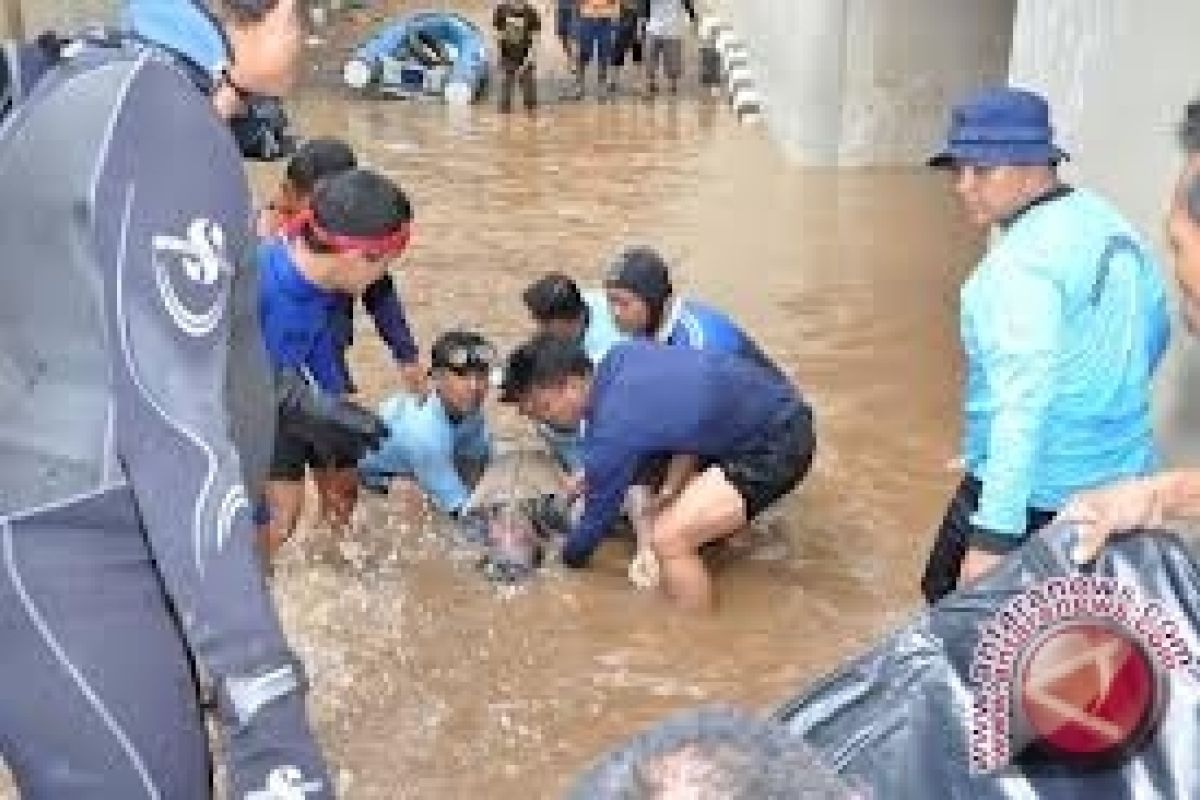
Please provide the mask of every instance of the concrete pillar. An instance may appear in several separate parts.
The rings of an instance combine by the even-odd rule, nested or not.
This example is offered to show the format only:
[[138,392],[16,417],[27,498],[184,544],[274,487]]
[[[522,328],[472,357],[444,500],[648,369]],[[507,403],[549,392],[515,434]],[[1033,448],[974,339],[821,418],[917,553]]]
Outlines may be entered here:
[[966,92],[986,82],[1002,82],[1006,75],[1015,0],[739,0],[725,4],[732,24],[746,40],[765,106],[768,125],[788,155],[799,163],[814,165],[906,164],[920,162],[942,133],[949,104]]
[[837,160],[841,125],[842,69],[845,40],[846,0],[738,0],[728,4],[729,19],[748,45],[751,65],[766,105],[766,117],[769,128],[791,159],[808,164],[834,164]]
[[1012,0],[848,0],[839,163],[846,166],[921,163],[944,134],[949,105],[984,84],[1004,82],[1007,72],[1015,7]]
[[[1064,171],[1069,180],[1095,188],[1113,200],[1160,248],[1164,262],[1168,261],[1162,241],[1162,216],[1181,160],[1173,133],[1186,103],[1200,93],[1200,75],[1196,63],[1196,31],[1200,31],[1200,5],[1192,0],[1020,0],[1016,19],[1011,77],[1014,83],[1044,92],[1052,104],[1061,138],[1074,157]],[[1170,461],[1200,464],[1200,358],[1195,346],[1178,327],[1175,347],[1159,382],[1160,439]]]

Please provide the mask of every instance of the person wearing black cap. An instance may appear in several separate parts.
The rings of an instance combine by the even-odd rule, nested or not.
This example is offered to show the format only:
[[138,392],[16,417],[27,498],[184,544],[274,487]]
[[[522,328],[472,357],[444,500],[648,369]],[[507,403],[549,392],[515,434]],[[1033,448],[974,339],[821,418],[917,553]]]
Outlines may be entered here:
[[702,545],[731,537],[801,482],[809,468],[815,446],[811,410],[793,387],[769,371],[740,356],[640,341],[617,344],[597,368],[577,344],[543,333],[509,354],[501,400],[518,404],[524,415],[566,430],[584,424],[584,506],[582,518],[568,534],[562,553],[563,562],[570,567],[584,567],[612,524],[640,467],[649,459],[670,453],[694,453],[701,467],[653,517],[648,544],[659,566],[663,590],[682,607],[699,610],[711,608],[715,600],[710,576],[699,554]]
[[[318,182],[328,176],[356,168],[358,164],[356,155],[345,141],[331,137],[318,137],[305,142],[290,160],[273,199],[260,217],[260,234],[266,238],[279,235],[286,235],[309,205]],[[376,329],[398,365],[401,380],[408,390],[418,394],[423,389],[424,378],[419,361],[419,349],[390,272],[373,283],[361,294],[362,303],[374,320]],[[355,296],[343,293],[337,299],[334,320],[336,341],[339,349],[341,368],[345,374],[350,393],[356,392],[346,353],[353,342]]]
[[442,513],[458,516],[470,497],[470,488],[491,458],[491,436],[482,410],[496,356],[493,346],[481,335],[468,331],[449,331],[435,341],[430,354],[432,386],[425,398],[402,394],[387,400],[379,407],[379,415],[387,424],[389,435],[378,450],[367,455],[358,465],[359,474],[365,486],[384,492],[393,477],[412,478]]
[[214,0],[213,32],[226,42],[227,64],[213,86],[201,86],[174,56],[152,45],[102,47],[83,42],[63,55],[0,130],[0,236],[8,263],[37,264],[38,268],[0,272],[0,370],[5,412],[0,419],[0,682],[0,753],[24,798],[160,798],[210,799],[213,773],[199,681],[211,691],[228,797],[332,798],[335,789],[307,719],[305,673],[284,636],[256,555],[251,502],[260,492],[277,410],[257,316],[252,207],[241,156],[227,123],[249,94],[288,94],[297,76],[303,31],[298,0]]
[[[342,368],[340,346],[336,330],[336,307],[341,294],[358,295],[380,278],[408,244],[411,215],[410,203],[402,190],[383,175],[364,170],[351,170],[328,177],[317,185],[310,205],[294,221],[292,236],[265,242],[260,249],[260,308],[263,337],[276,369],[301,368],[324,394],[336,397],[348,394],[347,376]],[[282,430],[276,440],[267,494],[270,517],[262,535],[267,554],[273,553],[292,534],[303,507],[305,468],[336,473],[324,476],[334,526],[344,527],[352,510],[357,479],[353,462],[328,462],[316,454],[307,440]]]
[[667,262],[657,250],[643,246],[632,246],[621,251],[610,267],[604,282],[610,306],[620,332],[632,337],[650,338],[669,345],[729,353],[747,358],[777,374],[783,374],[747,333],[724,313],[704,303],[675,296]]
[[930,603],[984,572],[1038,528],[1048,523],[1070,495],[1098,484],[1148,473],[1158,462],[1150,410],[1151,379],[1169,340],[1169,318],[1161,269],[1141,236],[1109,203],[1093,193],[1062,183],[1056,168],[1068,155],[1054,143],[1048,103],[1036,93],[1004,86],[980,90],[952,110],[947,145],[928,162],[953,174],[955,192],[974,225],[998,228],[994,243],[961,289],[961,329],[966,359],[964,454],[966,473],[939,528],[921,583]]

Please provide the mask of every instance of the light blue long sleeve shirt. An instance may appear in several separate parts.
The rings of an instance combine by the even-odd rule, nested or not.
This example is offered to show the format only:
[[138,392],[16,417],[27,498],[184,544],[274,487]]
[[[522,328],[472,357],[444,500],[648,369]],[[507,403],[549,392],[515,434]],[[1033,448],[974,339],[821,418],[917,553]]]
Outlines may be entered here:
[[[584,301],[587,307],[588,319],[580,344],[594,365],[598,366],[614,345],[627,340],[617,327],[604,290],[594,289],[583,292]],[[562,467],[571,474],[583,468],[582,442],[582,431],[562,431],[541,423],[537,430]]]
[[397,395],[381,404],[379,414],[389,429],[389,435],[378,450],[368,454],[359,462],[359,471],[366,483],[375,484],[400,476],[413,478],[443,513],[454,513],[460,510],[470,497],[470,490],[457,470],[460,459],[488,461],[491,451],[491,436],[482,412],[471,415],[458,422],[452,421],[437,393],[432,393],[422,400],[409,395]]
[[971,524],[992,533],[1023,536],[1029,507],[1054,511],[1077,491],[1155,470],[1158,461],[1151,420],[1151,379],[1169,341],[1169,317],[1161,267],[1134,229],[1105,201],[1089,191],[1079,190],[1031,207],[1004,230],[963,287],[961,295],[961,332],[967,359],[964,453],[968,470],[982,482],[982,495]]

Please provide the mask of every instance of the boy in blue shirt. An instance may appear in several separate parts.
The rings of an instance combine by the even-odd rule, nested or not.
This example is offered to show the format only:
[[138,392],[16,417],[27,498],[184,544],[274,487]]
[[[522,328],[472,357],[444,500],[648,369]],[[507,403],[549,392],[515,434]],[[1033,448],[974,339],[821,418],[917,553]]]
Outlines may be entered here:
[[610,267],[605,283],[609,306],[621,332],[627,336],[654,339],[664,344],[729,353],[747,358],[775,373],[782,374],[752,338],[726,314],[704,303],[676,296],[670,278],[668,265],[661,254],[651,247],[635,246],[623,250]]
[[[335,397],[348,393],[347,377],[342,365],[334,318],[341,295],[358,295],[387,272],[389,265],[407,246],[412,215],[410,203],[402,190],[384,176],[366,170],[350,170],[327,178],[316,186],[311,203],[296,221],[294,237],[270,240],[260,247],[260,318],[264,341],[276,371],[299,370],[321,391]],[[267,493],[270,518],[262,534],[266,553],[273,553],[292,533],[302,510],[306,467],[313,467],[317,477],[340,485],[356,486],[356,480],[339,480],[329,472],[353,470],[354,463],[327,463],[306,441],[282,427],[276,439]],[[346,521],[355,500],[352,492],[331,509],[334,523]]]
[[712,581],[699,554],[701,545],[729,537],[794,488],[807,473],[815,444],[810,409],[790,385],[755,363],[737,356],[643,342],[619,343],[597,368],[578,345],[544,333],[513,352],[507,364],[502,400],[519,403],[523,413],[536,420],[568,429],[584,423],[584,514],[569,533],[561,556],[565,565],[584,567],[616,517],[640,467],[651,458],[684,453],[695,456],[702,469],[671,494],[656,496],[649,545],[660,566],[663,589],[684,608],[707,609],[713,605]]
[[478,478],[491,456],[491,436],[482,410],[495,357],[495,349],[478,333],[451,330],[438,338],[431,351],[432,390],[424,397],[403,394],[389,399],[380,406],[379,415],[387,424],[389,435],[380,448],[360,461],[358,471],[364,484],[377,490],[385,490],[393,477],[412,478],[442,513],[460,516],[471,494],[471,486]]
[[[563,274],[551,272],[529,286],[522,295],[523,302],[539,330],[578,343],[597,366],[613,346],[626,338],[618,329],[604,292],[600,290],[581,291],[575,281]],[[580,434],[577,430],[560,431],[543,424],[538,426],[539,432],[563,468],[572,474],[583,468],[579,448]]]
[[[288,163],[284,177],[270,203],[259,218],[259,234],[265,237],[287,235],[309,205],[317,183],[324,178],[358,167],[357,158],[350,146],[342,140],[329,137],[318,137],[305,142]],[[419,350],[391,274],[386,274],[361,293],[361,302],[374,320],[376,329],[399,366],[401,380],[412,392],[423,389],[423,379],[418,358]],[[343,293],[337,297],[334,333],[339,353],[339,363],[352,394],[354,385],[346,356],[353,340],[355,296]]]

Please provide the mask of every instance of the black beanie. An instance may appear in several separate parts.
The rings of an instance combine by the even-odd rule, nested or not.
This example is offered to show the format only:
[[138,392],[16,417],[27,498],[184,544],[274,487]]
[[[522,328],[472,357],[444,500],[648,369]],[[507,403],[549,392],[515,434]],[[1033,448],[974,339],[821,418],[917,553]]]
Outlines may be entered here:
[[605,280],[605,286],[626,289],[645,301],[652,309],[660,311],[673,290],[670,280],[668,266],[660,253],[652,248],[643,246],[628,247],[619,254],[610,268]]

